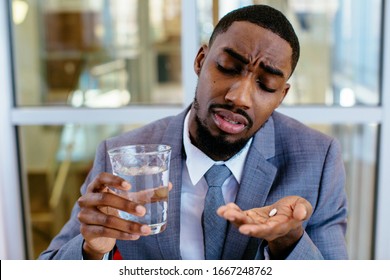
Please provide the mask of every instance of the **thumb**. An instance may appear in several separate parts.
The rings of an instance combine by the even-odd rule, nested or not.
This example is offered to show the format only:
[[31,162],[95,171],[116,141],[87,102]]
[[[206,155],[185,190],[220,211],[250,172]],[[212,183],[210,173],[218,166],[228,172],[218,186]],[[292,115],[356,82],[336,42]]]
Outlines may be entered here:
[[310,217],[311,213],[311,205],[305,200],[298,200],[295,206],[293,211],[293,215],[294,219],[301,221],[307,220]]

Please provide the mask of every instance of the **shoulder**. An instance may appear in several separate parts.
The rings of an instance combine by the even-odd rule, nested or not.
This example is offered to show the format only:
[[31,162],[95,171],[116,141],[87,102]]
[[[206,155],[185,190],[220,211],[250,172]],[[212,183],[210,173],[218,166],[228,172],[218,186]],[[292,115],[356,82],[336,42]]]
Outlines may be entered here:
[[275,112],[271,115],[274,122],[274,126],[275,132],[279,135],[287,135],[291,137],[298,138],[311,137],[309,138],[313,140],[317,139],[319,141],[332,141],[333,137],[322,132],[318,130],[319,128],[314,127],[310,127],[295,119],[285,115],[279,112]]
[[335,138],[320,131],[315,127],[310,127],[304,124],[297,120],[278,112],[274,112],[272,116],[274,128],[275,138],[275,142],[276,146],[280,145],[280,146],[293,148],[298,151],[304,150],[321,151],[328,150],[331,145],[335,143],[337,144],[337,140]]

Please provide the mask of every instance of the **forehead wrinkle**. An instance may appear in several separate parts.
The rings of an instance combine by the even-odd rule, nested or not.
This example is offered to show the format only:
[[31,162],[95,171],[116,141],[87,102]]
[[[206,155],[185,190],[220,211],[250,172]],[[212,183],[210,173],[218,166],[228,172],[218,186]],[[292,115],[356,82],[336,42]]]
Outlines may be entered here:
[[[241,54],[237,51],[230,47],[224,47],[223,50],[223,52],[245,64],[247,64],[251,63],[251,59],[246,58],[245,56]],[[275,67],[268,65],[262,61],[260,61],[260,63],[259,67],[266,71],[268,73],[274,75],[279,76],[283,78],[285,77],[284,72],[279,69]],[[256,64],[256,61],[254,61],[252,62]],[[260,56],[259,59],[261,59]]]

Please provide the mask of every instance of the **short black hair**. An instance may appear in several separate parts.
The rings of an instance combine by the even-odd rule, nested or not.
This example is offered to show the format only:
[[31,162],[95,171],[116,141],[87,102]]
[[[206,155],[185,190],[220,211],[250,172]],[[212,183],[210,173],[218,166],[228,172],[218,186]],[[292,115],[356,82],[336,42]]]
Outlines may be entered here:
[[215,27],[209,41],[209,46],[211,46],[217,36],[222,33],[226,32],[229,27],[236,21],[246,21],[255,24],[271,31],[289,43],[292,49],[291,65],[292,69],[291,74],[293,73],[299,59],[300,53],[300,48],[299,41],[293,27],[287,18],[279,11],[267,5],[249,5],[232,11],[228,13],[223,17],[220,20]]

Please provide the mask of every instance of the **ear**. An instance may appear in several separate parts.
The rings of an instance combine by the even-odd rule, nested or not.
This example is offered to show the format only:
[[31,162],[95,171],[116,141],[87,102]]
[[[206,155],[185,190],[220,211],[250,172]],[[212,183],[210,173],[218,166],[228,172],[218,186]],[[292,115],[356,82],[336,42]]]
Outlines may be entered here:
[[283,101],[287,94],[289,90],[291,85],[288,83],[286,83],[284,89],[280,100],[278,106],[278,108]]
[[199,76],[200,72],[207,54],[208,48],[208,46],[206,45],[202,45],[198,51],[198,52],[195,58],[194,65],[194,69],[195,73]]

